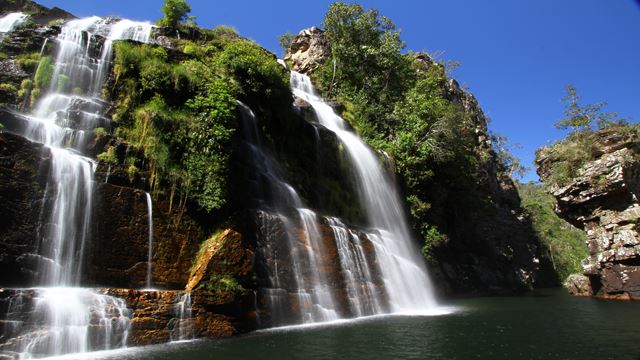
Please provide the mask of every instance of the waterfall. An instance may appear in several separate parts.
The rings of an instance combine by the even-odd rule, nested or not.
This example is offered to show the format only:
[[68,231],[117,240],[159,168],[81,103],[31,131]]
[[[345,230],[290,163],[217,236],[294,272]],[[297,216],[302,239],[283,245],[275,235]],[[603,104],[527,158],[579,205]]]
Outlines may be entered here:
[[10,13],[0,18],[0,33],[9,33],[25,21],[28,17],[28,15],[20,12],[13,12],[15,13]]
[[149,193],[147,191],[146,195],[146,199],[148,214],[148,255],[147,264],[146,285],[146,289],[152,289],[152,268],[153,246],[153,214],[152,199]]
[[171,341],[181,341],[193,339],[195,335],[194,332],[194,325],[192,315],[192,306],[191,293],[187,292],[177,296],[174,308],[174,315],[175,317],[172,329],[170,333]]
[[[308,323],[334,320],[339,318],[328,280],[323,274],[317,271],[321,261],[319,257],[325,250],[321,240],[318,217],[313,211],[307,208],[294,188],[284,181],[281,170],[263,143],[255,114],[246,105],[239,103],[242,114],[245,144],[257,173],[261,175],[264,186],[258,186],[261,198],[276,210],[278,220],[283,224],[288,251],[286,255],[279,253],[277,249],[280,239],[274,238],[265,239],[265,244],[261,249],[263,256],[272,261],[273,266],[270,272],[268,286],[261,289],[267,302],[276,324],[281,324],[286,317],[290,294],[295,298],[295,307],[298,309],[294,315],[297,322]],[[278,266],[287,254],[292,258],[290,266],[292,271],[291,279],[280,279]]]
[[357,317],[382,313],[384,300],[376,290],[373,282],[373,278],[360,240],[357,234],[350,230],[337,218],[328,218],[328,222],[333,231],[337,246],[339,259],[342,271],[345,278],[346,287],[346,291],[351,312]]
[[[99,71],[98,71],[96,84],[101,84],[104,82],[108,66],[104,66],[110,62],[113,55],[113,41],[124,39],[127,39],[139,42],[146,43],[150,42],[151,32],[154,27],[150,22],[137,22],[126,19],[122,19],[113,25],[104,43],[100,61]],[[101,89],[101,86],[93,88],[91,93],[98,96]]]
[[[111,24],[109,20],[95,17],[70,21],[64,25],[56,40],[57,50],[50,87],[38,102],[32,114],[27,117],[29,122],[23,134],[27,139],[47,145],[51,152],[51,166],[45,203],[50,204],[43,227],[39,253],[41,259],[38,271],[42,288],[19,290],[17,297],[27,297],[31,300],[11,302],[17,307],[29,302],[33,308],[28,318],[11,319],[15,333],[0,345],[0,350],[17,353],[24,358],[38,357],[121,347],[126,345],[131,313],[127,308],[123,300],[81,288],[84,250],[91,238],[90,230],[92,221],[94,161],[82,154],[94,129],[108,122],[104,115],[107,110],[103,101],[98,96],[104,80],[103,76],[110,68],[111,46],[103,46],[100,62],[90,55],[96,44],[96,35],[109,34],[109,41],[120,39],[148,40],[151,27],[144,23],[122,22]],[[145,29],[143,38],[139,29]],[[15,312],[9,310],[8,317]]]
[[437,306],[431,284],[424,264],[410,234],[400,198],[393,180],[383,169],[377,154],[355,134],[348,129],[344,120],[336,114],[332,108],[317,95],[308,76],[291,71],[291,85],[293,94],[311,104],[321,125],[335,133],[345,147],[357,181],[360,202],[366,213],[368,222],[367,226],[373,229],[367,237],[374,244],[376,256],[389,300],[392,312],[418,312]]

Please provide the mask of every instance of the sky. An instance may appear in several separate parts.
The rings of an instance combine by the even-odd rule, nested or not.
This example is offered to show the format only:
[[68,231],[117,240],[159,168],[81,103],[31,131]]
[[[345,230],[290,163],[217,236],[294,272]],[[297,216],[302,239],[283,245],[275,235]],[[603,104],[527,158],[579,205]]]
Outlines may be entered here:
[[[440,59],[460,61],[460,65],[452,75],[475,95],[490,121],[489,129],[508,138],[513,147],[512,151],[530,170],[521,181],[538,180],[533,163],[536,149],[562,138],[566,133],[555,128],[554,123],[563,117],[564,105],[561,100],[566,83],[575,85],[584,103],[607,102],[606,111],[614,111],[634,122],[640,122],[640,0],[494,0],[488,1],[466,0],[362,0],[357,3],[366,8],[374,8],[393,20],[410,50],[441,54]],[[324,0],[304,1],[244,1],[188,0],[198,24],[204,28],[230,24],[243,36],[251,39],[277,54],[283,55],[277,39],[284,33],[294,33],[311,26],[321,26],[324,15],[331,1]],[[161,16],[162,0],[111,0],[107,1],[49,0],[35,0],[46,6],[58,6],[80,17],[95,15],[101,16],[114,15],[137,20],[158,20]]]

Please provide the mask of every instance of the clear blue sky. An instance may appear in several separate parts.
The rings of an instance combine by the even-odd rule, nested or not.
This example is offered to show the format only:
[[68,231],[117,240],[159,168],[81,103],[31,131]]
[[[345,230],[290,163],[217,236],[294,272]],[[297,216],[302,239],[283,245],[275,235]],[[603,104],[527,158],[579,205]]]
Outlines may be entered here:
[[[535,149],[564,136],[552,125],[562,116],[563,106],[560,100],[564,94],[564,85],[570,83],[575,85],[585,102],[607,101],[609,105],[605,110],[617,112],[636,121],[640,120],[640,2],[632,0],[538,0],[534,1],[494,0],[488,1],[466,0],[427,0],[403,1],[363,0],[358,3],[367,8],[372,7],[393,20],[401,31],[408,49],[444,52],[443,58],[460,61],[461,65],[453,75],[474,93],[491,121],[489,129],[508,137],[510,141],[522,145],[513,153],[532,169]],[[244,36],[279,54],[278,37],[285,32],[297,33],[300,29],[315,25],[320,26],[325,12],[331,1],[322,0],[306,1],[242,1],[188,0],[199,25],[207,28],[222,24],[233,26]],[[43,5],[62,7],[78,16],[115,15],[140,20],[155,20],[161,17],[162,0],[114,0],[106,1],[40,0]],[[523,180],[534,180],[538,177],[531,171]]]

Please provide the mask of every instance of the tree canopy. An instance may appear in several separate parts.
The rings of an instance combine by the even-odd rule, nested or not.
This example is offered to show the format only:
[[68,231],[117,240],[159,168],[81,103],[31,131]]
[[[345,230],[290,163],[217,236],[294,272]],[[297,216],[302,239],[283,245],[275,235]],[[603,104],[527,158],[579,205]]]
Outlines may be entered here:
[[178,24],[183,21],[187,20],[187,15],[191,12],[191,8],[189,4],[184,0],[165,0],[162,9],[164,16],[159,22],[160,25],[168,27],[172,29],[177,28]]
[[581,98],[578,94],[575,86],[569,84],[565,86],[566,94],[562,99],[565,104],[564,118],[555,123],[556,127],[563,130],[570,129],[572,134],[582,131],[590,131],[596,129],[601,129],[613,124],[624,124],[626,120],[618,118],[618,114],[614,112],[604,112],[603,108],[607,105],[605,101],[592,104],[581,105],[579,102]]

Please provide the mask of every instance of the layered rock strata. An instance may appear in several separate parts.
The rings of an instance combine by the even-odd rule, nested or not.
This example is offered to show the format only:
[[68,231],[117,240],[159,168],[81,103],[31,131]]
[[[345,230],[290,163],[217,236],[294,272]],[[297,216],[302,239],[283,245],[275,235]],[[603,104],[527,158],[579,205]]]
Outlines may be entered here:
[[[586,231],[589,257],[583,261],[584,276],[588,278],[574,279],[568,285],[571,292],[581,295],[592,295],[604,298],[627,299],[640,299],[640,203],[638,199],[640,188],[640,142],[635,134],[628,134],[626,127],[612,127],[590,135],[594,141],[593,160],[586,162],[577,172],[577,176],[571,179],[568,185],[560,187],[552,187],[551,191],[557,201],[556,213],[575,226]],[[543,181],[551,177],[556,160],[549,152],[539,151],[536,161],[538,173]]]

